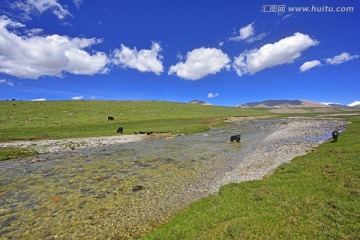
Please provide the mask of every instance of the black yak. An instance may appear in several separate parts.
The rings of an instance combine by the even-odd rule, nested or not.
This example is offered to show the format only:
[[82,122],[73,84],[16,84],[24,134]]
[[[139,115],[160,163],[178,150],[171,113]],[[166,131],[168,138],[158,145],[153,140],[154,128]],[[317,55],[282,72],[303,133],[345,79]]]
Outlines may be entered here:
[[232,142],[235,141],[240,142],[241,138],[241,134],[237,134],[239,135],[234,135],[230,137],[230,141]]
[[117,133],[123,133],[123,127],[119,127],[117,130]]
[[336,130],[335,129],[332,133],[333,142],[337,142],[338,140],[339,132]]

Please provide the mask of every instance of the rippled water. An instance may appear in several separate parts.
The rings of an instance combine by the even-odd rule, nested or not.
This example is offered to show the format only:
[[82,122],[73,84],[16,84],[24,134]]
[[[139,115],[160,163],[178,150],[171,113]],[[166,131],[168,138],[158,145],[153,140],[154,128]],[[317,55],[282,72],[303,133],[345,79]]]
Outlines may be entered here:
[[[193,196],[182,194],[190,189],[197,189],[199,183],[207,179],[215,179],[242,162],[245,155],[254,150],[263,139],[284,123],[280,120],[246,121],[206,132],[187,136],[179,136],[173,139],[158,139],[69,152],[42,155],[34,158],[39,161],[31,163],[34,157],[20,160],[0,162],[0,237],[38,239],[71,238],[82,238],[90,236],[94,239],[113,238],[135,238],[157,226],[196,198],[204,196],[201,191],[194,191]],[[243,134],[241,143],[229,143],[230,135]],[[141,191],[133,191],[133,186],[143,186]]]

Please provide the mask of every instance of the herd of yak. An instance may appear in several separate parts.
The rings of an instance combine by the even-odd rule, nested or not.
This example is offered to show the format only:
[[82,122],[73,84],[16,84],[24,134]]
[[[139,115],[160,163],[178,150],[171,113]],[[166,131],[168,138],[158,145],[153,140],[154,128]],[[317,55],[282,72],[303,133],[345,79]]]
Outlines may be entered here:
[[[240,142],[241,138],[241,134],[236,134],[238,135],[233,135],[230,137],[230,141],[233,142],[233,141]],[[332,133],[333,142],[337,142],[338,140],[339,133],[338,130],[334,130]],[[139,131],[140,132],[135,132],[135,134],[144,134],[149,135],[153,134],[153,132],[149,132]],[[117,130],[117,133],[123,133],[123,127],[119,127]],[[108,116],[108,121],[113,121],[116,119],[112,116]]]

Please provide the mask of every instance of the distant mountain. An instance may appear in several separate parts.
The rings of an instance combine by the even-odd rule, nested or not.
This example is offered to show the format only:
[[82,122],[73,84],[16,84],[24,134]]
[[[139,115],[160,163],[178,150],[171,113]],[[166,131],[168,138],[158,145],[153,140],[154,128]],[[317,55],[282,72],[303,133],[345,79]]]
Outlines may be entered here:
[[354,107],[356,108],[360,108],[360,101],[356,101],[352,103],[347,105],[336,103],[323,103],[331,107],[338,108],[350,108]]
[[303,100],[265,100],[267,101],[257,102],[251,102],[237,105],[236,107],[243,108],[296,108],[315,107],[329,107],[328,105],[316,102],[309,101]]
[[327,105],[334,108],[351,108],[351,107],[346,105],[334,103],[328,103],[330,104],[325,104]]
[[207,105],[213,105],[209,103],[204,101],[198,100],[193,100],[188,102],[190,104]]

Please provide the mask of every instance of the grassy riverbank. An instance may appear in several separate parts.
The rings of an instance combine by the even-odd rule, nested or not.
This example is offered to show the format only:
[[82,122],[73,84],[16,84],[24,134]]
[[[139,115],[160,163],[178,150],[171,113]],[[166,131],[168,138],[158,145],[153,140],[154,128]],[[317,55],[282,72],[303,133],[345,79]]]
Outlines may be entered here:
[[[40,102],[18,101],[2,102],[0,104],[0,142],[19,140],[32,140],[55,139],[109,136],[118,135],[116,131],[118,127],[124,127],[124,134],[131,134],[140,131],[165,132],[171,134],[188,134],[205,131],[217,124],[223,124],[224,119],[231,116],[259,116],[266,115],[275,116],[266,110],[260,109],[242,109],[231,107],[208,106],[170,102],[154,101],[48,101]],[[4,148],[0,150],[0,160],[5,160],[9,159],[34,155],[34,152],[25,150],[20,148]],[[115,121],[108,121],[108,115],[115,117]]]
[[253,181],[227,185],[222,187],[219,194],[202,199],[190,205],[186,211],[178,215],[166,224],[143,239],[357,239],[360,234],[360,207],[359,203],[360,183],[359,179],[360,161],[360,117],[347,118],[353,122],[346,131],[341,134],[339,142],[333,143],[329,141],[305,156],[295,158],[290,164],[283,165],[272,175],[260,181]]
[[[221,123],[224,118],[231,116],[249,116],[272,115],[267,110],[259,109],[243,109],[230,107],[208,106],[170,102],[150,101],[60,101],[28,102],[11,101],[7,102],[0,102],[0,141],[39,139],[55,139],[81,137],[87,137],[106,136],[117,135],[116,131],[119,126],[124,127],[124,134],[132,134],[136,131],[168,132],[174,134],[182,133],[186,134],[200,132],[208,129],[214,124]],[[115,121],[108,121],[108,115],[115,117]]]
[[[0,142],[20,140],[36,140],[93,137],[118,135],[116,131],[118,127],[124,127],[124,134],[132,134],[139,131],[164,132],[170,134],[188,134],[205,131],[212,127],[223,123],[224,119],[231,116],[246,117],[261,117],[298,116],[298,108],[295,112],[290,110],[283,113],[275,113],[270,109],[249,109],[230,107],[210,106],[158,101],[46,101],[42,102],[16,101],[0,101]],[[1,148],[0,153],[0,160],[29,156],[37,153],[17,148],[7,149]],[[348,110],[325,108],[308,108],[304,111],[300,111],[302,115],[313,116],[321,114],[342,113],[349,113],[356,110]],[[107,116],[114,116],[115,121],[108,121]]]
[[[20,101],[0,101],[0,142],[18,140],[62,139],[66,138],[108,136],[117,135],[116,131],[119,126],[124,127],[124,134],[132,134],[137,131],[166,132],[170,134],[188,134],[205,131],[217,124],[222,124],[224,119],[231,116],[246,117],[256,117],[265,116],[269,118],[280,116],[298,116],[299,114],[295,112],[273,113],[271,109],[257,109],[199,105],[159,101],[46,101],[42,102]],[[307,108],[305,113],[301,115],[312,116],[322,114],[325,109],[325,114],[338,113],[349,113],[356,110],[347,110],[328,108]],[[113,121],[108,121],[107,116],[112,116],[116,119]]]

